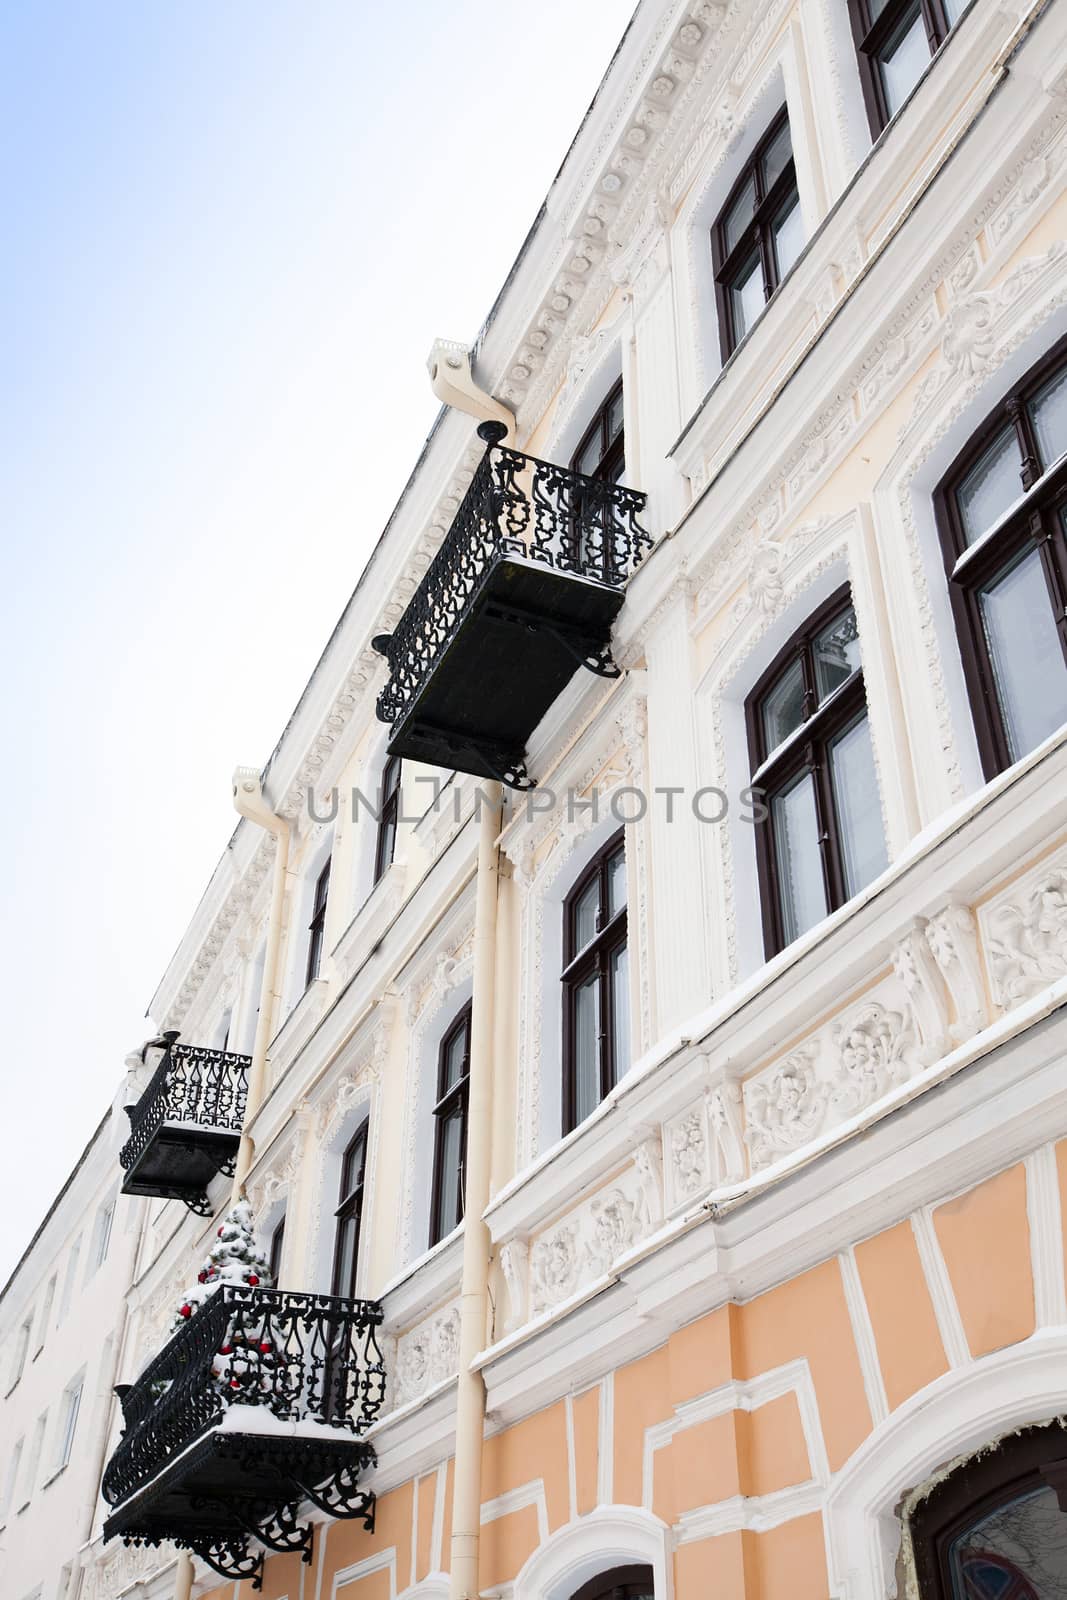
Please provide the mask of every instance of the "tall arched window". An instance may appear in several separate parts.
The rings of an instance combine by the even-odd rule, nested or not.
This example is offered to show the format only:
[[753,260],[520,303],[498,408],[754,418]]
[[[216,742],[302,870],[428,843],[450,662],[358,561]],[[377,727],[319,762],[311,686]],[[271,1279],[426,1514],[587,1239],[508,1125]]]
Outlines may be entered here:
[[400,803],[401,758],[392,755],[387,761],[383,771],[380,789],[374,871],[374,884],[378,883],[392,862],[394,854]]
[[346,1148],[342,1158],[339,1197],[339,1202],[335,1214],[335,1244],[331,1291],[335,1296],[355,1297],[363,1203],[368,1124],[365,1120]]
[[846,585],[821,606],[790,639],[745,701],[754,788],[762,792],[768,815],[756,824],[756,844],[766,952],[768,959],[858,892],[884,869],[887,860],[855,615]]
[[935,510],[982,765],[987,779],[1011,765],[1067,721],[1067,339],[1063,341],[1006,396],[959,455],[935,493]]
[[645,1565],[629,1565],[612,1569],[586,1582],[571,1596],[571,1600],[655,1600],[652,1567]]
[[958,1466],[920,1501],[911,1518],[910,1531],[921,1600],[1047,1600],[1067,1593],[1067,1436],[1059,1423],[1019,1431]]
[[317,979],[320,970],[324,941],[326,912],[330,877],[331,860],[328,858],[316,881],[314,894],[312,915],[309,925],[309,938],[305,981],[307,986]]
[[438,1059],[437,1097],[434,1112],[435,1126],[430,1235],[431,1246],[447,1236],[461,1222],[464,1211],[464,1196],[472,1007],[469,1002],[442,1038]]
[[628,1069],[630,1053],[625,851],[621,829],[600,851],[572,888],[564,904],[563,955],[563,1132],[569,1132],[589,1115]]

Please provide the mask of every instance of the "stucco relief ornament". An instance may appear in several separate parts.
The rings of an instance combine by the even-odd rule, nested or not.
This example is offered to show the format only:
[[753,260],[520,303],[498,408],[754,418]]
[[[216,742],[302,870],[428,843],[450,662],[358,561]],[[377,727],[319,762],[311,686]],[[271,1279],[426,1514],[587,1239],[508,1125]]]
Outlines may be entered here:
[[707,1111],[714,1162],[714,1178],[717,1183],[728,1183],[741,1179],[745,1173],[744,1140],[741,1115],[742,1092],[739,1083],[724,1083],[707,1094]]
[[974,377],[988,366],[996,345],[994,326],[996,302],[992,295],[976,294],[952,307],[947,315],[942,350],[951,373]]
[[568,1221],[537,1241],[531,1253],[530,1262],[530,1281],[531,1309],[535,1313],[569,1296],[577,1286],[579,1267],[578,1237],[579,1229],[577,1221]]
[[591,1204],[592,1236],[586,1244],[586,1260],[593,1275],[598,1276],[607,1272],[616,1258],[630,1248],[639,1234],[636,1205],[619,1189],[612,1189],[603,1196],[595,1199]]
[[440,1382],[456,1374],[459,1362],[460,1324],[460,1310],[455,1306],[448,1314],[434,1323],[431,1334],[430,1377],[432,1383]]
[[528,1317],[528,1247],[526,1241],[520,1238],[513,1238],[502,1245],[500,1251],[500,1262],[508,1296],[508,1314],[504,1324],[504,1331],[508,1333],[523,1325]]
[[844,1117],[862,1110],[912,1075],[916,1042],[912,1028],[902,1014],[873,1000],[863,1006],[848,1020],[833,1030],[839,1061],[838,1080],[831,1097],[835,1110]]
[[752,1169],[756,1170],[804,1144],[818,1132],[826,1110],[826,1092],[816,1077],[817,1043],[810,1042],[795,1051],[767,1078],[744,1085],[744,1100],[747,1125],[744,1138],[749,1145]]
[[663,1219],[663,1182],[661,1153],[658,1137],[645,1141],[635,1149],[633,1159],[637,1177],[638,1192],[637,1203],[637,1222],[642,1231],[652,1231]]
[[957,1020],[950,1026],[950,1034],[956,1043],[962,1042],[986,1025],[986,1004],[976,919],[970,907],[953,901],[930,917],[925,930],[926,940],[946,982],[955,1007]]
[[672,1180],[676,1194],[689,1195],[706,1185],[708,1168],[705,1118],[702,1108],[696,1108],[671,1127],[670,1136]]
[[398,1407],[417,1397],[427,1385],[429,1372],[429,1329],[422,1329],[398,1342],[396,1364],[396,1377],[394,1393],[394,1404]]
[[1057,868],[1040,877],[1021,903],[1010,902],[999,907],[994,916],[989,948],[991,969],[997,994],[1002,1004],[1011,1006],[1029,998],[1067,973],[1067,869]]

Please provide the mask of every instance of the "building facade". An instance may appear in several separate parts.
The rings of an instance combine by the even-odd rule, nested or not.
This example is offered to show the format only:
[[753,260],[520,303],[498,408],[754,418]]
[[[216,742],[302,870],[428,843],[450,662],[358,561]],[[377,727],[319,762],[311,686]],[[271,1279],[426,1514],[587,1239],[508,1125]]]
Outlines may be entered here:
[[[232,1198],[226,1173],[145,1203],[120,1373],[136,1394],[105,1485],[113,1525],[81,1552],[82,1596],[262,1593],[277,1600],[413,1600],[452,1594],[562,1600],[603,1595],[860,1600],[1067,1594],[1067,1446],[1064,1442],[1067,901],[1067,11],[1045,1],[642,0],[474,352],[439,343],[431,362],[445,409],[266,770],[237,774],[238,827],[152,1003],[157,1024],[247,1081],[243,1143],[226,1148],[290,1317],[327,1330],[301,1336],[303,1397],[263,1420],[246,1391],[211,1428],[315,1447],[357,1415],[360,1495],[303,1497],[280,1443],[245,1455],[249,1472],[293,1474],[283,1519],[213,1546],[198,1524],[196,1564],[167,1545],[125,1548],[115,1534],[148,1529],[180,1473],[184,1438],[131,1476],[129,1454],[173,1403],[183,1368],[153,1366]],[[336,1401],[339,1325],[317,1295],[380,1308],[351,1371],[384,1372],[384,1392]],[[276,1395],[279,1309],[254,1383]],[[211,1122],[196,1087],[183,1123]]]

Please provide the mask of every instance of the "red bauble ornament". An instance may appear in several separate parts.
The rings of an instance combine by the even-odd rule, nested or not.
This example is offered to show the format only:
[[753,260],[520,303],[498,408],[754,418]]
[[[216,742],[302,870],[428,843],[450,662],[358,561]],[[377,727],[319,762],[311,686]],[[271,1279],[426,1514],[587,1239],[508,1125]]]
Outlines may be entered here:
[[230,1381],[230,1385],[231,1389],[236,1389],[240,1388],[240,1381],[236,1378],[232,1378]]
[[221,1238],[223,1234],[224,1230],[222,1226],[220,1226],[217,1231],[217,1236]]
[[190,1317],[192,1313],[192,1308],[190,1304],[186,1303],[181,1306],[180,1311],[180,1315],[184,1318]]
[[260,1342],[259,1350],[263,1353],[271,1353],[272,1347],[269,1341]]
[[231,1354],[232,1347],[229,1343],[225,1343],[220,1348],[219,1354],[226,1355]]
[[258,1286],[260,1280],[258,1276],[254,1274],[250,1274],[247,1279],[248,1286]]
[[201,1271],[198,1275],[198,1281],[201,1285],[207,1281],[207,1274],[205,1271]]

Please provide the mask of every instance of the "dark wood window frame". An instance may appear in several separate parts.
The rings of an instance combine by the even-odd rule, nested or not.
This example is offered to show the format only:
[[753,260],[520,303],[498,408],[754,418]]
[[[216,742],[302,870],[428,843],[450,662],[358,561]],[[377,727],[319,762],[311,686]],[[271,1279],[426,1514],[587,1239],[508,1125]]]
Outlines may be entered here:
[[268,1260],[272,1279],[275,1287],[279,1285],[280,1270],[284,1240],[286,1218],[284,1211],[272,1231],[269,1244]]
[[[732,187],[711,231],[713,266],[722,362],[731,355],[747,332],[738,333],[734,324],[731,290],[743,267],[758,253],[763,279],[764,302],[768,302],[784,277],[779,271],[773,232],[774,225],[786,209],[790,193],[799,204],[794,154],[768,189],[764,187],[763,163],[769,149],[784,127],[789,125],[788,108],[783,108],[763,136]],[[750,181],[755,185],[756,203],[752,220],[735,245],[727,247],[726,223],[734,204]]]
[[322,960],[327,906],[332,858],[328,858],[316,879],[311,920],[309,924],[309,939],[305,978],[305,987],[309,986],[318,976]]
[[1002,1439],[996,1447],[975,1455],[953,1470],[919,1505],[910,1518],[910,1531],[921,1600],[953,1600],[954,1591],[949,1562],[953,1542],[967,1527],[1030,1490],[1054,1489],[1061,1512],[1067,1515],[1067,1437],[1058,1422],[1027,1428]]
[[[1060,340],[998,403],[953,462],[934,492],[935,515],[983,773],[988,781],[1013,763],[979,602],[980,589],[1014,560],[1036,547],[1039,552],[1053,616],[1067,663],[1067,535],[1061,518],[1067,504],[1067,458],[1043,464],[1028,404],[1067,364],[1067,337]],[[1001,432],[1014,426],[1021,456],[1020,500],[1009,518],[998,525],[995,537],[969,546],[956,495],[964,479]],[[957,570],[963,554],[969,553],[964,569]]]
[[[766,959],[770,959],[788,944],[783,920],[781,886],[770,801],[806,770],[813,774],[823,880],[828,914],[848,901],[843,854],[828,754],[831,742],[868,713],[862,667],[819,705],[812,650],[817,635],[852,606],[850,586],[846,583],[805,619],[754,686],[745,703],[749,753],[756,791],[767,811],[755,824],[757,866]],[[802,664],[806,718],[802,729],[784,743],[777,758],[767,748],[761,707],[767,694],[799,657]]]
[[571,459],[571,470],[579,471],[578,463],[599,434],[600,451],[598,461],[591,472],[586,470],[584,475],[606,482],[616,482],[622,475],[625,465],[625,430],[622,424],[614,435],[611,431],[611,415],[623,392],[623,381],[621,376],[611,388],[582,437]]
[[[609,912],[609,871],[611,862],[624,850],[624,829],[619,829],[599,850],[569,890],[563,907],[563,1024],[562,1119],[564,1135],[578,1125],[575,1017],[577,992],[595,972],[598,982],[601,1031],[598,1039],[600,1091],[602,1101],[618,1080],[617,1042],[618,1030],[611,979],[611,960],[627,943],[627,904],[612,916]],[[588,886],[599,879],[599,901],[595,936],[581,949],[576,949],[575,910]]]
[[393,861],[398,822],[401,792],[400,783],[402,762],[400,756],[389,756],[382,772],[378,813],[373,884],[378,884]]
[[914,20],[916,10],[920,11],[931,59],[936,55],[953,27],[942,0],[887,0],[881,12],[876,15],[870,0],[849,0],[849,13],[865,105],[872,137],[876,140],[892,120],[880,66],[882,54],[893,39],[902,35]]
[[[448,1178],[443,1166],[445,1126],[457,1117],[460,1124],[459,1157],[455,1179],[457,1186],[456,1200],[457,1226],[464,1216],[472,1003],[468,1001],[441,1038],[438,1051],[436,1102],[434,1108],[434,1145],[431,1195],[430,1242],[431,1247],[444,1238],[444,1186]],[[450,1047],[461,1032],[465,1034],[465,1047],[461,1073],[455,1083],[448,1087],[446,1080]]]
[[654,1594],[653,1570],[651,1566],[634,1564],[614,1568],[590,1579],[574,1592],[569,1600],[638,1600],[642,1597]]
[[[337,1207],[335,1213],[334,1255],[331,1277],[331,1293],[344,1297],[355,1297],[359,1258],[359,1247],[362,1223],[369,1123],[364,1119],[349,1142],[342,1156]],[[354,1229],[354,1242],[347,1274],[345,1273],[344,1252],[345,1239],[349,1229]]]

